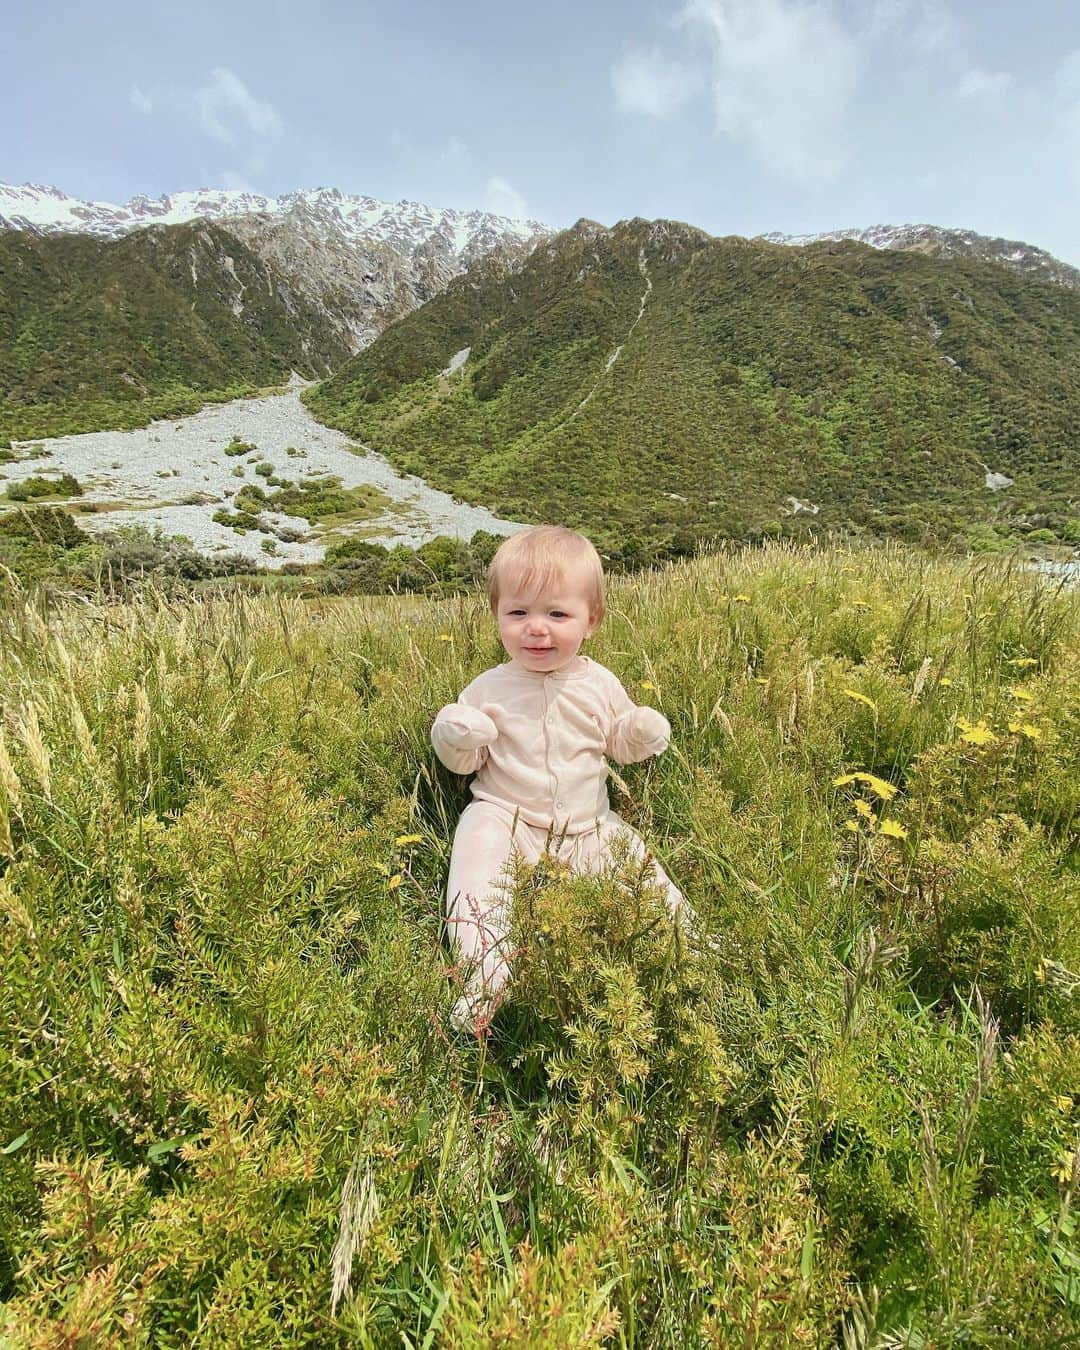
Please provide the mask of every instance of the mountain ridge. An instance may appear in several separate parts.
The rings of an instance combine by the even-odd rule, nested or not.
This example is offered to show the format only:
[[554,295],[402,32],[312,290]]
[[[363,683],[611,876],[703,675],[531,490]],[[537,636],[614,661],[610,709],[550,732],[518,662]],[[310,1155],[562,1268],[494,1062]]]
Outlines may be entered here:
[[[849,527],[915,539],[978,531],[1047,529],[1063,539],[1079,528],[1080,295],[975,258],[944,259],[919,250],[872,249],[849,240],[816,242],[796,250],[774,242],[716,238],[683,223],[634,219],[603,231],[584,223],[538,245],[519,267],[502,275],[491,266],[458,279],[303,397],[316,416],[387,455],[397,466],[518,520],[557,518],[593,531],[611,548],[680,550],[698,539]],[[451,375],[447,362],[468,349],[468,356]]]

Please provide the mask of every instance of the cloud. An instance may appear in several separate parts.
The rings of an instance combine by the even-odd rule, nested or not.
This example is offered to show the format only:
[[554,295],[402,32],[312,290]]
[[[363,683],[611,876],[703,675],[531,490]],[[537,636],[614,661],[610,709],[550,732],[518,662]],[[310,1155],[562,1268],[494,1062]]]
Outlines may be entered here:
[[702,76],[700,71],[653,48],[648,51],[633,51],[626,54],[611,70],[611,82],[618,108],[625,112],[646,114],[661,118],[667,118],[699,90],[702,84]]
[[494,214],[515,219],[527,219],[527,210],[524,198],[508,181],[500,176],[496,175],[488,179],[485,191],[485,209]]
[[138,85],[133,85],[129,94],[129,101],[134,108],[141,113],[148,114],[153,111],[153,103],[150,97],[141,90]]
[[929,56],[956,53],[965,46],[966,28],[956,17],[946,0],[877,0],[870,8],[864,32],[871,39],[885,39],[916,55]]
[[1061,161],[1070,167],[1074,181],[1080,182],[1080,48],[1071,52],[1064,58],[1055,75],[1051,104],[1052,116],[1052,125],[1061,141]]
[[810,0],[691,0],[682,13],[682,22],[705,37],[711,66],[711,80],[717,130],[750,148],[779,175],[798,181],[835,176],[848,158],[847,117],[858,77],[859,53],[857,40],[837,21],[827,3]]
[[1007,72],[989,73],[975,67],[966,72],[957,85],[955,90],[957,97],[965,99],[997,98],[1013,85],[1013,76]]
[[194,96],[199,119],[204,130],[215,139],[230,145],[236,144],[235,124],[240,123],[242,127],[264,136],[281,130],[281,120],[273,105],[254,96],[240,78],[228,68],[218,67],[211,72],[211,82],[197,90]]
[[444,146],[438,153],[438,159],[440,164],[457,168],[465,168],[472,164],[472,156],[468,146],[456,136],[452,135]]
[[232,169],[225,169],[220,175],[222,186],[228,189],[241,190],[256,195],[260,195],[257,189],[243,171]]

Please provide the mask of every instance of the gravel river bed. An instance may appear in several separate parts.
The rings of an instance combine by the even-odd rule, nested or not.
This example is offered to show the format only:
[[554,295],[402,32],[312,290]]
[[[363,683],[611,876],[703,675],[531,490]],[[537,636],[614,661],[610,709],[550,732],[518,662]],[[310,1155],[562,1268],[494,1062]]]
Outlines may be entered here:
[[[298,535],[295,541],[275,540],[275,552],[269,555],[261,545],[272,535],[250,530],[243,534],[212,519],[216,511],[232,509],[232,497],[245,483],[266,486],[253,471],[255,462],[269,462],[276,478],[293,480],[310,475],[336,475],[345,489],[371,484],[393,500],[391,508],[353,528],[375,543],[417,546],[441,534],[468,540],[478,528],[503,536],[525,528],[428,486],[420,477],[399,474],[382,455],[358,446],[345,434],[317,423],[300,401],[301,384],[294,384],[287,392],[208,406],[189,417],[152,422],[148,427],[127,431],[107,431],[13,443],[18,459],[0,466],[8,485],[32,476],[55,478],[68,472],[82,485],[83,497],[70,499],[70,505],[108,507],[97,512],[79,509],[75,519],[90,534],[135,524],[186,537],[194,548],[208,556],[239,552],[264,567],[277,569],[287,562],[321,561],[325,552],[318,528],[299,518],[265,511],[262,518],[269,527]],[[258,454],[245,457],[225,456],[224,449],[234,437],[254,445]],[[60,505],[64,499],[50,496],[41,504]],[[243,466],[243,478],[233,471]]]

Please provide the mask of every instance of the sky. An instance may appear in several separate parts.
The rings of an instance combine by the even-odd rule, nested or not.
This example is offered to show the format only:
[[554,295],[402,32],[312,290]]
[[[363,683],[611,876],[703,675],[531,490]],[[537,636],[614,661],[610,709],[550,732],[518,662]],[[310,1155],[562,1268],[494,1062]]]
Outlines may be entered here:
[[5,76],[0,85],[0,182],[50,184],[77,198],[116,202],[203,187],[245,187],[270,196],[313,187],[532,218],[562,228],[585,216],[607,225],[631,216],[681,219],[715,234],[804,233],[877,224],[932,223],[1030,242],[1080,266],[1080,7],[1075,0],[1029,0],[1022,5],[966,0],[465,0],[222,0],[9,2],[4,22]]

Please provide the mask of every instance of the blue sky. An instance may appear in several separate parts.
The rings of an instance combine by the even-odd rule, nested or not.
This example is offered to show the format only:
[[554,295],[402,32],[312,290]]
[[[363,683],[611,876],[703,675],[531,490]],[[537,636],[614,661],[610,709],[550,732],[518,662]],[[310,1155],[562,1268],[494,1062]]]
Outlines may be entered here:
[[1080,266],[1080,7],[1072,0],[1031,0],[1023,6],[916,0],[617,0],[480,3],[242,0],[83,4],[44,0],[10,8],[5,18],[5,78],[0,87],[5,143],[0,153],[0,181],[49,183],[76,197],[115,201],[206,186],[247,186],[269,195],[315,186],[442,206],[481,207],[565,226],[584,215],[608,224],[630,215],[684,219],[716,234],[795,233],[880,223],[929,222],[1026,240]]

